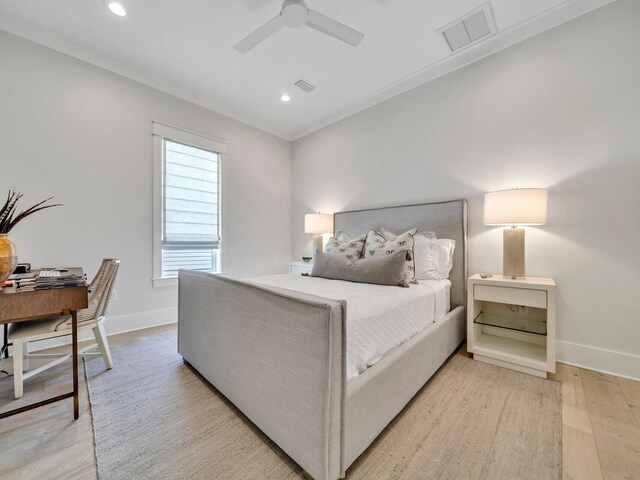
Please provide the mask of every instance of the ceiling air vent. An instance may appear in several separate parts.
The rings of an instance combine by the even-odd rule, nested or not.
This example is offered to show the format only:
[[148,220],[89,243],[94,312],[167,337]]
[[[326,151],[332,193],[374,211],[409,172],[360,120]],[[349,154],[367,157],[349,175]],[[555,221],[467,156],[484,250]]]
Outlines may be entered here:
[[303,78],[302,78],[297,81],[293,84],[295,85],[301,89],[308,93],[313,91],[317,88]]
[[493,20],[489,3],[488,3],[465,15],[437,31],[441,33],[451,52],[455,52],[483,39],[495,33],[495,25]]

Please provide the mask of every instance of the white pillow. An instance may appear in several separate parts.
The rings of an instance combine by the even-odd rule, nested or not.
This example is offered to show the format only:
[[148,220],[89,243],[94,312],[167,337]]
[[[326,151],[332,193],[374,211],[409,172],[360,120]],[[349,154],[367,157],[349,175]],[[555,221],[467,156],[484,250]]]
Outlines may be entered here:
[[336,238],[341,242],[347,242],[352,240],[352,237],[344,232],[345,231],[337,231],[335,237]]
[[432,239],[419,234],[414,237],[415,243],[414,248],[415,270],[415,275],[417,280],[430,280],[447,279],[453,266],[453,255],[455,248],[455,240],[449,239]]
[[[386,240],[392,240],[398,236],[398,235],[383,227],[380,229],[380,233]],[[435,232],[431,231],[425,231],[419,232],[414,234],[414,236],[418,236],[418,235],[426,237],[426,238],[435,239],[437,238]],[[417,227],[415,230],[417,231]]]

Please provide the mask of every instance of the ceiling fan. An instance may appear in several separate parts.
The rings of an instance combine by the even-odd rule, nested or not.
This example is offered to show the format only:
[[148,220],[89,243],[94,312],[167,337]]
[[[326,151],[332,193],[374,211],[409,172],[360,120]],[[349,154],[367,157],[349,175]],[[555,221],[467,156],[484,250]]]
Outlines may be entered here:
[[270,36],[285,26],[293,28],[298,28],[304,25],[340,40],[354,46],[358,46],[364,37],[364,34],[359,32],[317,12],[308,8],[306,4],[303,0],[284,0],[281,8],[281,12],[274,18],[239,42],[233,47],[243,55]]

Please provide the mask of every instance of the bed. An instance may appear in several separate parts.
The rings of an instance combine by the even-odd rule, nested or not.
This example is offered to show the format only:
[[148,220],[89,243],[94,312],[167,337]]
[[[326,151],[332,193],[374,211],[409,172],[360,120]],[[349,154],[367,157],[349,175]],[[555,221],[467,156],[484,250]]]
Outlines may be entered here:
[[[222,393],[311,476],[317,480],[334,480],[345,476],[347,468],[355,461],[462,342],[465,334],[465,301],[467,238],[466,199],[453,201],[344,212],[334,214],[334,229],[357,234],[383,226],[398,233],[417,226],[419,231],[432,230],[440,238],[456,239],[452,270],[444,290],[449,298],[448,313],[438,318],[405,340],[399,338],[379,359],[373,351],[353,363],[354,346],[347,337],[358,336],[349,320],[349,303],[326,283],[339,281],[311,278],[301,287],[301,277],[279,276],[239,281],[224,276],[180,270],[179,295],[178,349],[185,360]],[[348,293],[345,285],[343,297],[357,298],[359,291]],[[381,287],[419,292],[420,285],[408,288]]]

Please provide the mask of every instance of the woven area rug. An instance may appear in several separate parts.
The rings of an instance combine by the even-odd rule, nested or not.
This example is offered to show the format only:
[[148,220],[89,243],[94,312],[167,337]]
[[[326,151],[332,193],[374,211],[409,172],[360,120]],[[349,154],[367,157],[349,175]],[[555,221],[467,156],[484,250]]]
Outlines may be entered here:
[[[176,351],[176,332],[165,332],[136,338],[112,348],[114,369],[106,372],[100,357],[86,361],[86,373],[93,419],[96,455],[100,479],[303,479],[303,471],[228,401],[191,368],[186,366]],[[437,479],[544,480],[561,478],[562,447],[561,390],[559,383],[480,363],[459,353],[452,356],[371,446],[346,473],[349,479]]]

